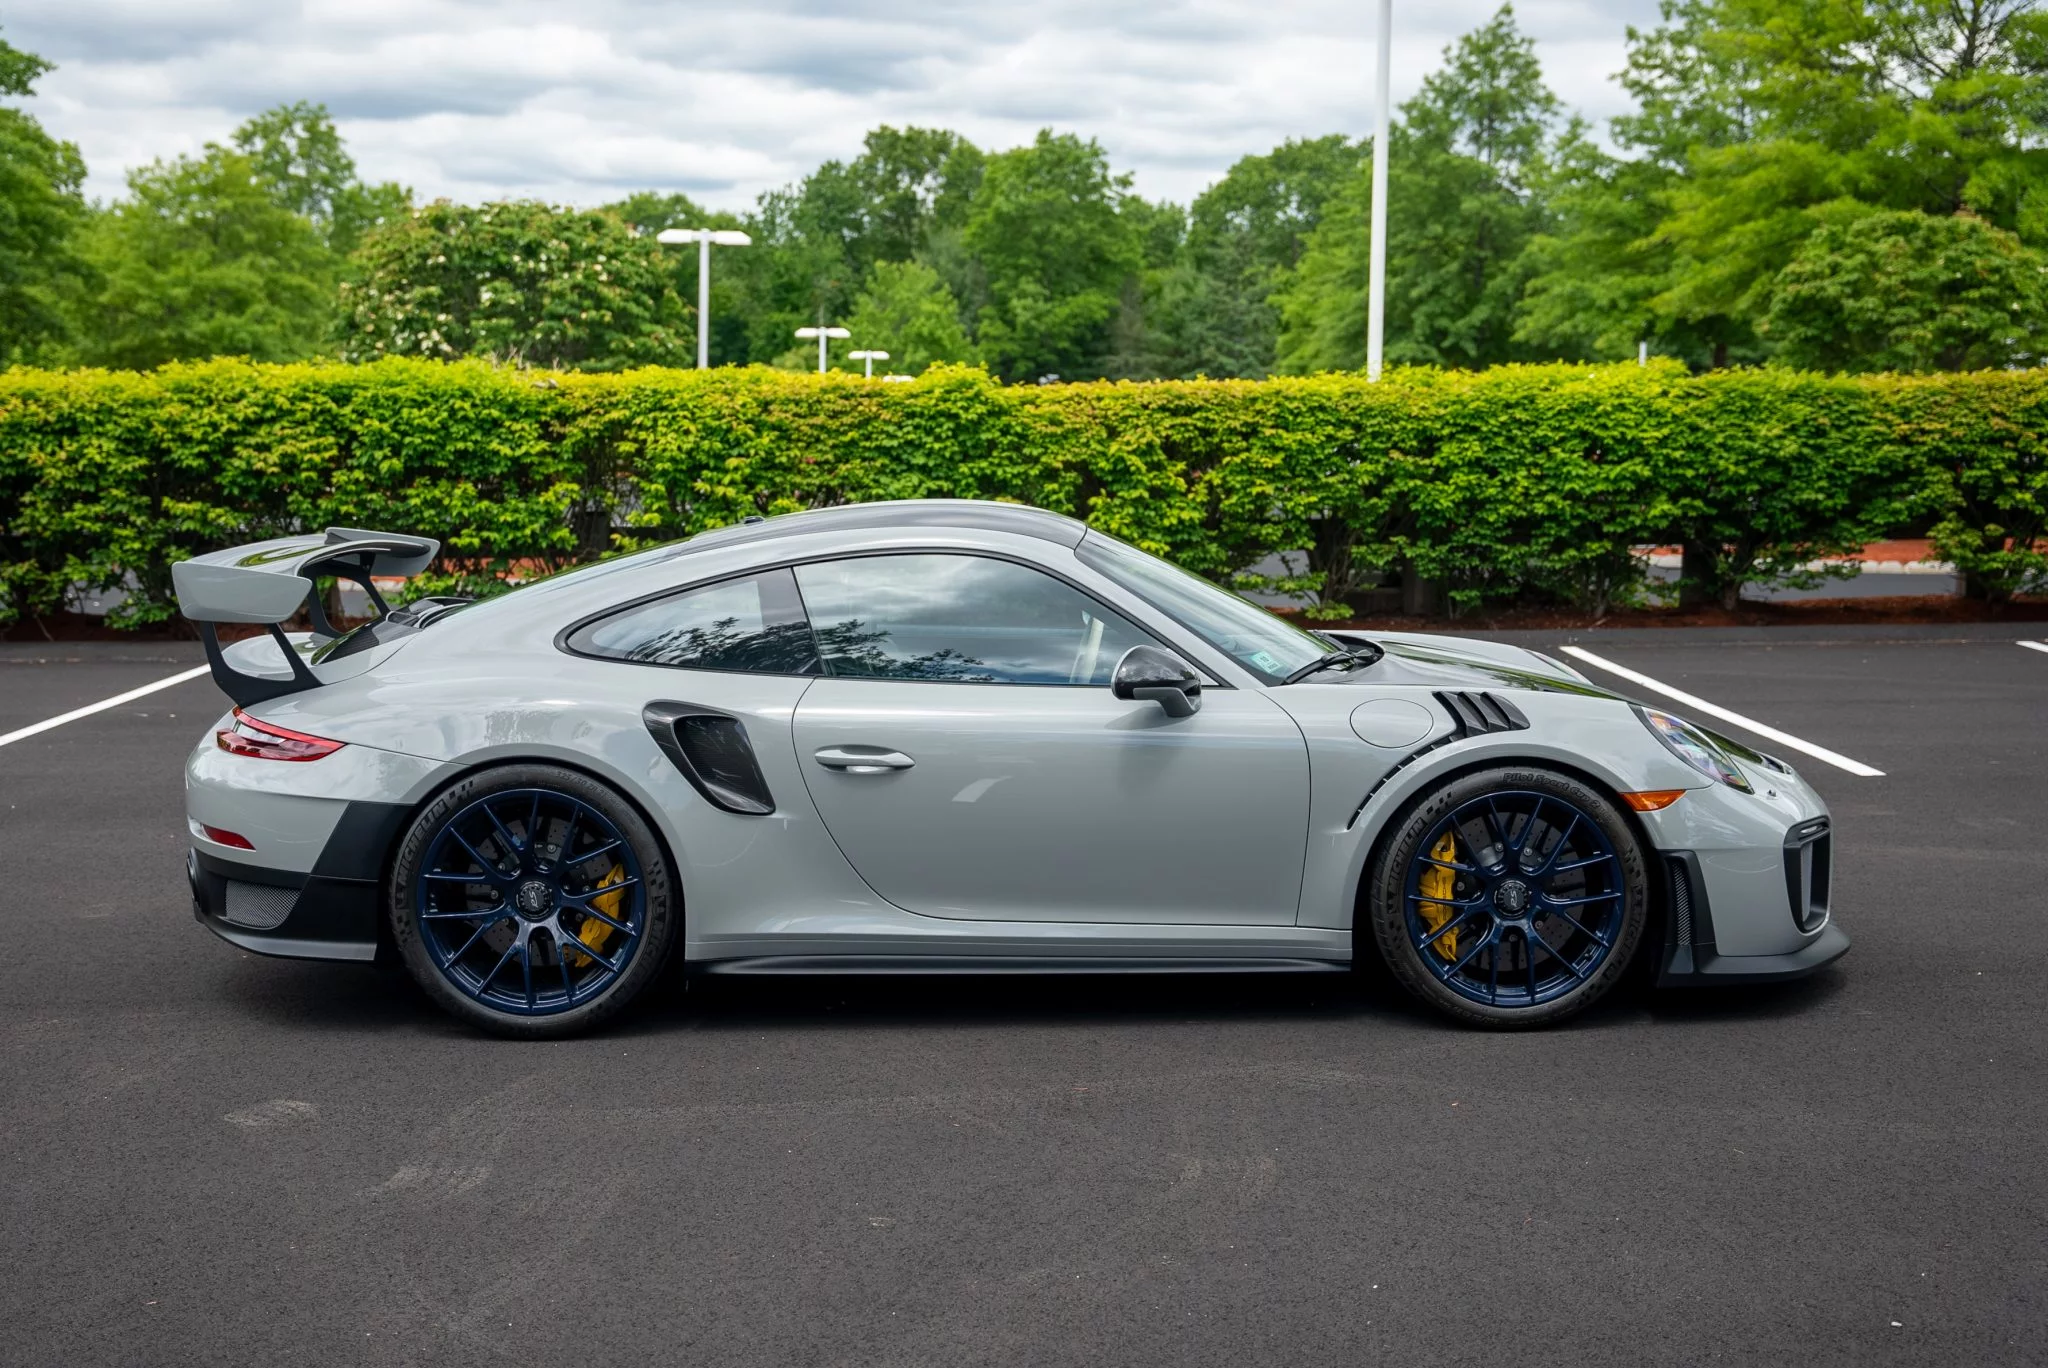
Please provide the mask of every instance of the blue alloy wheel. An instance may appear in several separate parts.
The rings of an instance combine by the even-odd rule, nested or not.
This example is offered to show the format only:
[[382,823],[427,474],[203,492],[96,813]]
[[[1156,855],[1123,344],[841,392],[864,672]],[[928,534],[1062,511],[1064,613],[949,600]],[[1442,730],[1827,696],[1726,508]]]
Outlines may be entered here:
[[1589,981],[1611,955],[1622,934],[1627,914],[1624,869],[1612,842],[1594,816],[1555,794],[1506,789],[1466,800],[1437,820],[1417,847],[1403,880],[1404,919],[1409,943],[1431,975],[1460,996],[1489,1008],[1539,1008]]
[[457,811],[433,836],[414,882],[413,896],[421,942],[439,971],[458,991],[495,1012],[531,1017],[557,1014],[588,1004],[620,980],[639,947],[647,925],[646,884],[630,843],[614,823],[592,805],[555,789],[521,788],[490,793]]

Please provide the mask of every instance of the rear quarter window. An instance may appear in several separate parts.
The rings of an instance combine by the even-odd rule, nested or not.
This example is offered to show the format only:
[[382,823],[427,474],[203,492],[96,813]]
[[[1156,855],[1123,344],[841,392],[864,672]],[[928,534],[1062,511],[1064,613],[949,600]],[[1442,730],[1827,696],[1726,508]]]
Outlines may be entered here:
[[797,675],[817,674],[820,670],[817,648],[790,570],[778,569],[700,586],[620,609],[575,629],[564,644],[576,654],[674,668]]

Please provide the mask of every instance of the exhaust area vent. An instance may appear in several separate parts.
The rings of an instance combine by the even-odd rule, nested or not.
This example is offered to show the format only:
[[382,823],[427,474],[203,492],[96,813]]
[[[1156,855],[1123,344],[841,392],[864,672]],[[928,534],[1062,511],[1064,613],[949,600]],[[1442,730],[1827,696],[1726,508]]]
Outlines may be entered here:
[[225,883],[224,919],[234,925],[253,930],[270,930],[282,924],[291,913],[298,899],[300,890],[287,887],[250,883],[229,878]]

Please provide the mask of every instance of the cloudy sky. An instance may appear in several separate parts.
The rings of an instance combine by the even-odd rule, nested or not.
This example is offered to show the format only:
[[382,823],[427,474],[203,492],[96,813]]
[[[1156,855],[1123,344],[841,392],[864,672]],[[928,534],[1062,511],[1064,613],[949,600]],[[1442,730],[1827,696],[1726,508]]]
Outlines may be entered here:
[[[1240,157],[1290,137],[1370,129],[1373,6],[1365,0],[1059,0],[973,5],[835,0],[821,4],[522,0],[309,0],[12,0],[0,14],[0,35],[59,64],[31,104],[48,129],[82,148],[94,197],[117,196],[125,168],[223,139],[249,113],[299,98],[327,104],[367,178],[399,180],[421,196],[473,201],[519,196],[594,205],[637,189],[682,190],[717,208],[744,209],[758,193],[858,149],[863,130],[880,123],[950,127],[991,149],[1018,144],[1043,125],[1097,137],[1145,196],[1186,201]],[[1624,106],[1610,75],[1621,65],[1625,25],[1654,23],[1656,0],[1519,0],[1517,21],[1536,38],[1551,86],[1568,105],[1599,122]],[[1497,0],[1396,0],[1395,99],[1411,94],[1450,40],[1487,19]]]

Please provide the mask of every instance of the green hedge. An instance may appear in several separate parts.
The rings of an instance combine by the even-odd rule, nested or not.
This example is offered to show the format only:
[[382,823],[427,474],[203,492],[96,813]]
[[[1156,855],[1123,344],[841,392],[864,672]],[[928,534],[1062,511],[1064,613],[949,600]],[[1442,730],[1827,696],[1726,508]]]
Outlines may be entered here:
[[1350,374],[1279,380],[1000,387],[975,370],[938,370],[909,385],[751,370],[546,376],[477,364],[391,360],[363,366],[200,363],[147,373],[10,371],[0,377],[0,620],[58,609],[72,586],[137,587],[117,617],[138,624],[170,615],[169,564],[204,549],[332,523],[421,531],[445,539],[444,575],[487,581],[514,563],[553,565],[767,513],[880,497],[959,496],[1020,500],[1068,512],[1219,578],[1285,549],[1311,551],[1305,583],[1333,604],[1397,567],[1445,586],[1454,606],[1521,597],[1597,606],[1626,597],[1641,583],[1632,545],[1687,544],[1703,590],[1725,596],[1871,538],[1928,527],[1976,592],[1995,599],[2040,584],[2048,571],[2048,372],[1848,378],[1762,370],[1691,376],[1673,365],[1507,367],[1478,373],[1397,370],[1376,386]]

